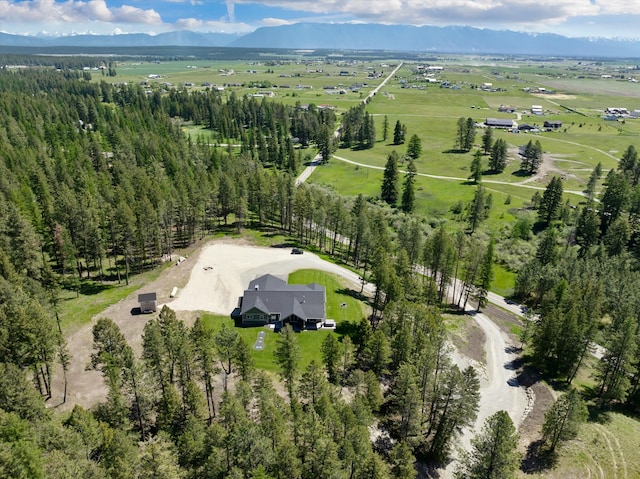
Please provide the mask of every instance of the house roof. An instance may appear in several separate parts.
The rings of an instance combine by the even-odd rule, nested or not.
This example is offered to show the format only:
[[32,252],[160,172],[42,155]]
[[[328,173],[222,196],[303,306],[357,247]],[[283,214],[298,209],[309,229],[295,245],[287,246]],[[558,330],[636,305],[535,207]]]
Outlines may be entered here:
[[138,302],[141,303],[145,302],[156,301],[157,300],[157,296],[156,292],[150,292],[152,293],[147,293],[139,294],[138,297]]
[[514,123],[514,121],[510,119],[487,118],[486,118],[485,124],[491,126],[512,127],[513,127]]
[[325,288],[315,283],[306,285],[298,284],[288,284],[283,280],[275,276],[268,274],[259,277],[250,282],[247,290],[245,290],[240,313],[244,314],[255,309],[267,314],[280,313],[281,320],[294,315],[302,319],[320,319],[325,317]]

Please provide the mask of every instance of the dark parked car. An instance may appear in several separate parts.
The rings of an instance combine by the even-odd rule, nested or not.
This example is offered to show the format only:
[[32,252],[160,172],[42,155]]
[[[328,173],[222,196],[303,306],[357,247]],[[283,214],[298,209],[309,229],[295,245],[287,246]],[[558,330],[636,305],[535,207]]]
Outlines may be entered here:
[[303,250],[299,248],[294,247],[291,252],[291,254],[303,254]]

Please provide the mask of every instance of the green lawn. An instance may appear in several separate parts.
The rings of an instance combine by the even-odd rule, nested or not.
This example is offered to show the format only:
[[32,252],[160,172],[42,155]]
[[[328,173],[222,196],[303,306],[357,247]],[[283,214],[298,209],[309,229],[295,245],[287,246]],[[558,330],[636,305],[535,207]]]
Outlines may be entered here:
[[[327,295],[326,309],[328,318],[335,319],[337,324],[347,321],[358,322],[365,314],[365,305],[351,295],[355,292],[347,290],[338,278],[333,275],[317,270],[300,270],[291,274],[288,279],[289,284],[308,284],[314,282],[325,286]],[[271,372],[278,372],[278,367],[274,357],[277,333],[262,327],[252,327],[248,328],[237,328],[238,332],[252,348],[260,331],[266,331],[264,342],[265,348],[261,351],[251,350],[257,368],[263,370]],[[321,330],[317,331],[303,331],[296,335],[302,354],[301,368],[305,368],[312,360],[322,363],[321,345],[327,334],[337,334],[329,330]],[[225,324],[229,327],[234,327],[234,323],[229,317],[203,314],[202,319],[208,326],[217,330]]]
[[125,285],[124,276],[120,284],[104,284],[94,280],[84,280],[79,283],[79,292],[66,289],[61,291],[58,311],[62,327],[66,333],[70,333],[85,324],[89,323],[94,316],[100,313],[110,306],[120,301],[147,283],[154,281],[165,268],[159,267],[147,272],[130,276],[130,285]]

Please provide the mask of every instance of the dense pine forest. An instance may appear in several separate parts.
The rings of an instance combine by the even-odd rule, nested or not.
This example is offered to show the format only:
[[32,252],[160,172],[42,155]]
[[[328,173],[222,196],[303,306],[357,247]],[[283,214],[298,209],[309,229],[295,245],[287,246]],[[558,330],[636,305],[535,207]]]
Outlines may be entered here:
[[[416,478],[415,461],[435,466],[447,463],[461,430],[475,421],[480,383],[474,368],[460,370],[450,358],[441,311],[443,306],[485,305],[495,261],[519,269],[514,294],[532,308],[521,334],[528,360],[550,379],[571,385],[595,342],[603,346],[595,389],[581,392],[596,407],[638,412],[640,405],[640,276],[638,272],[640,193],[640,160],[631,145],[616,170],[607,174],[601,196],[594,193],[601,171],[594,171],[582,205],[575,209],[563,201],[561,180],[554,177],[546,191],[532,199],[535,221],[522,220],[495,238],[481,227],[491,208],[491,197],[480,184],[471,203],[459,207],[452,224],[397,211],[378,198],[347,198],[315,185],[294,186],[295,175],[316,146],[330,162],[331,135],[338,123],[334,111],[310,105],[286,106],[273,101],[210,91],[173,90],[148,94],[139,86],[93,82],[86,72],[46,69],[0,70],[0,271],[0,476],[19,478]],[[89,281],[126,284],[132,275],[158,266],[168,254],[220,229],[255,227],[275,228],[350,264],[376,285],[371,316],[350,327],[340,341],[329,335],[322,348],[324,362],[299,370],[297,337],[286,327],[278,337],[276,352],[282,383],[253,367],[247,345],[232,328],[211,332],[200,320],[189,328],[167,307],[145,327],[142,357],[137,357],[113,322],[103,318],[94,326],[91,368],[101,371],[110,394],[91,412],[78,406],[66,416],[47,408],[54,368],[66,368],[70,360],[57,312],[61,288],[76,290]],[[369,116],[359,107],[343,119],[342,147],[367,147],[376,138]],[[507,414],[490,418],[485,427],[518,441]],[[208,127],[216,140],[186,137],[180,126],[186,122]],[[547,438],[553,448],[558,437],[549,424]],[[507,444],[509,469],[517,462]]]

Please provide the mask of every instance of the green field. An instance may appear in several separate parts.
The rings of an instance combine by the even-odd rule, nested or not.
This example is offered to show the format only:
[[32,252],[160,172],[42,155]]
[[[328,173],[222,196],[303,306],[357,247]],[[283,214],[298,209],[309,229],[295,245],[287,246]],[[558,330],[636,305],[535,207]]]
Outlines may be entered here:
[[[308,284],[314,282],[325,286],[327,295],[326,312],[327,318],[335,319],[338,326],[345,322],[358,322],[365,314],[365,305],[352,296],[355,291],[350,290],[335,276],[316,270],[300,270],[291,274],[288,279],[289,284]],[[237,328],[237,330],[247,343],[251,346],[255,343],[259,332],[263,331],[267,332],[264,342],[264,350],[258,351],[251,349],[256,368],[276,373],[279,369],[274,357],[277,334],[270,330],[260,327],[252,327],[250,328]],[[329,330],[321,330],[317,331],[303,331],[296,335],[302,354],[301,368],[305,368],[312,360],[322,364],[321,344],[327,335],[336,333]],[[203,314],[202,318],[208,326],[215,330],[220,329],[224,323],[229,327],[233,327],[234,323],[229,317]]]
[[528,477],[557,479],[574,478],[598,478],[602,479],[617,478],[635,479],[640,477],[640,465],[638,452],[640,448],[640,422],[618,413],[607,413],[596,420],[583,425],[577,438],[561,445],[558,454],[558,460],[556,466],[552,469],[545,469],[540,472],[528,474],[521,473],[519,477]]

